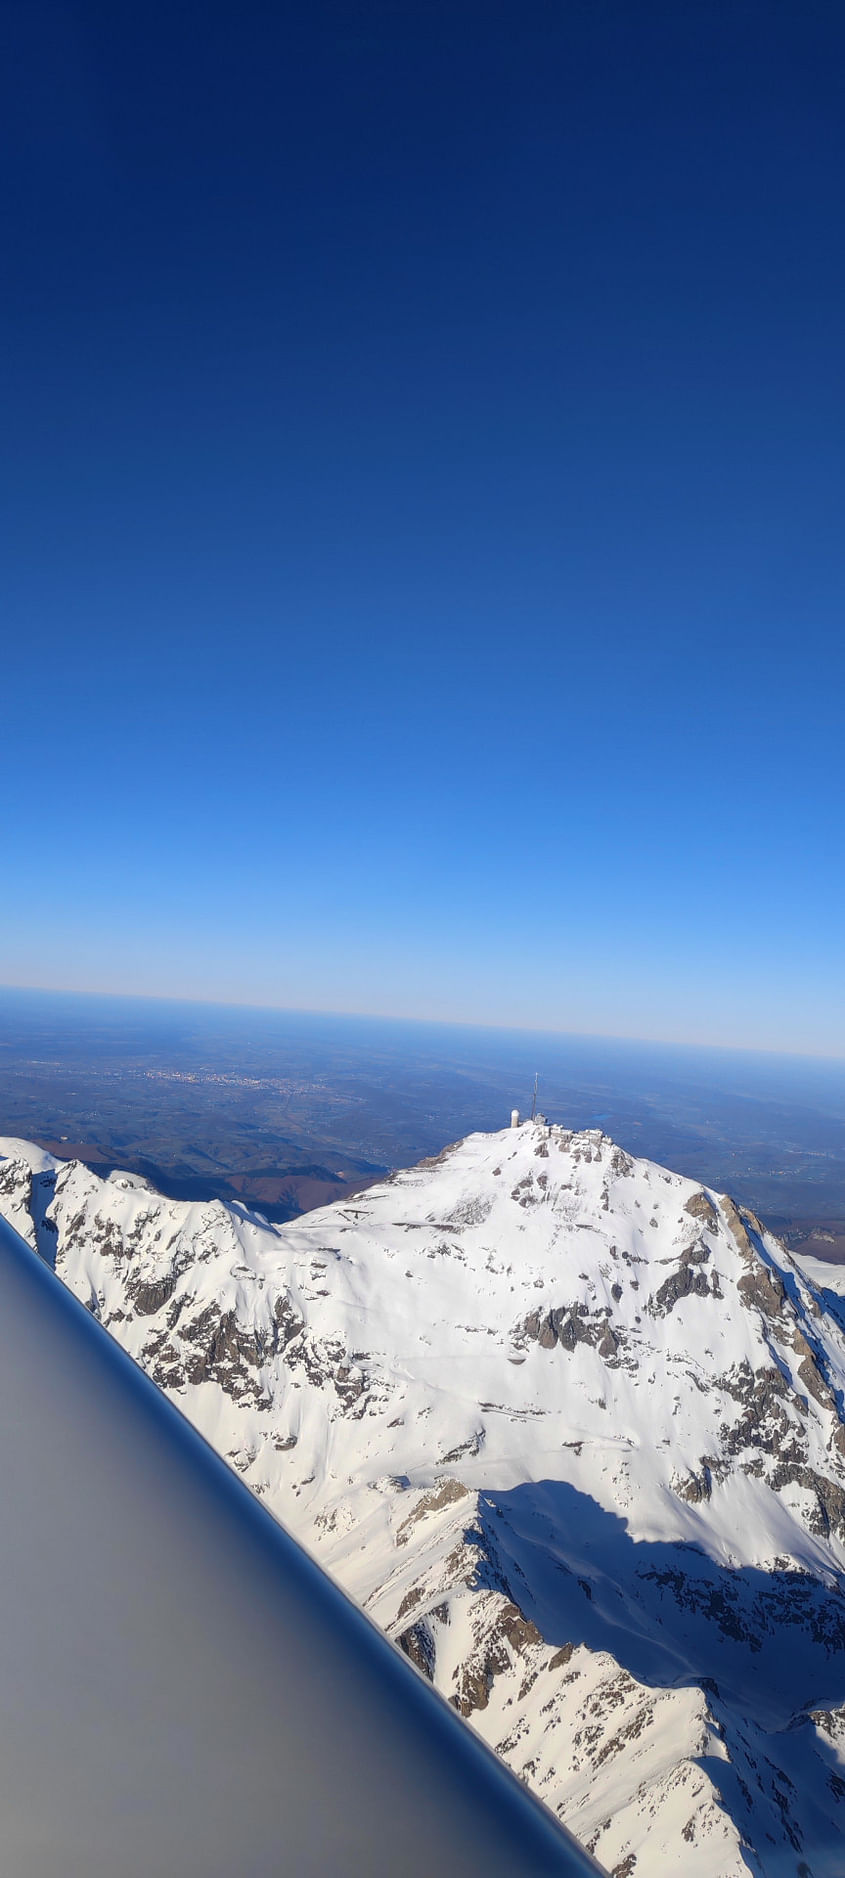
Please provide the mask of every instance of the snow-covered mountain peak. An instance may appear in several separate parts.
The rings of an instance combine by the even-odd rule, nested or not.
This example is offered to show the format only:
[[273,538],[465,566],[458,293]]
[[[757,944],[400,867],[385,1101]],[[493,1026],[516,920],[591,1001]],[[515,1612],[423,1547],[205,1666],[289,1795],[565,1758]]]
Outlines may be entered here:
[[759,1869],[759,1834],[789,1845],[779,1793],[803,1790],[803,1852],[829,1832],[844,1734],[845,1666],[845,1306],[813,1284],[748,1209],[624,1151],[602,1134],[535,1123],[469,1138],[354,1198],[274,1228],[242,1207],[169,1201],[128,1175],[101,1180],[80,1164],[37,1161],[17,1143],[0,1143],[0,1206],[249,1482],[610,1866],[628,1873],[683,1869],[712,1877]]

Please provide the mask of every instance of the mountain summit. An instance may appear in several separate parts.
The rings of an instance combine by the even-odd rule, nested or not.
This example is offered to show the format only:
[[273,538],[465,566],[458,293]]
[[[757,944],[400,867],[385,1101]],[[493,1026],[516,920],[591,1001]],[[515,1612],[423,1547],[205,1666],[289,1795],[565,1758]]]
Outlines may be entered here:
[[624,1151],[602,1135],[535,1123],[470,1138],[355,1198],[276,1229],[241,1207],[169,1202],[130,1174],[100,1179],[78,1163],[60,1164],[24,1143],[0,1140],[0,1208],[270,1506],[618,1878],[680,1871],[712,1878],[836,1871],[845,1800],[845,1323],[839,1299],[814,1285],[748,1209]]

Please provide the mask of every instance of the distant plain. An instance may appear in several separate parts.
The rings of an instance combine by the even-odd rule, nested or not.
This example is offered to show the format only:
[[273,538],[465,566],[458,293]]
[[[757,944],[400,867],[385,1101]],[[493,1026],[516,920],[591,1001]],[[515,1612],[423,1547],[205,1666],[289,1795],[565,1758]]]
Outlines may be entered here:
[[171,1197],[237,1201],[278,1222],[359,1189],[392,1168],[407,1165],[472,1131],[504,1127],[514,1106],[529,1113],[535,1072],[539,1077],[538,1107],[551,1119],[574,1128],[598,1126],[632,1152],[663,1163],[753,1207],[791,1246],[845,1263],[845,1065],[835,1061],[586,1037],[140,999],[100,997],[0,989],[0,1133],[33,1139],[63,1158],[77,1157],[102,1173],[119,1166],[144,1175]]

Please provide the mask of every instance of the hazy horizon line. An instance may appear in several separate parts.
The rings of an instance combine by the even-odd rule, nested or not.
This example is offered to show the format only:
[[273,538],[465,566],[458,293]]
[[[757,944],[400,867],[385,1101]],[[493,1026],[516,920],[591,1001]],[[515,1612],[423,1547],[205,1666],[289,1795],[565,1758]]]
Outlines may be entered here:
[[714,1043],[694,1039],[615,1032],[589,1031],[489,1022],[472,1019],[420,1016],[324,1006],[305,1006],[259,1003],[249,999],[197,998],[185,994],[82,989],[75,987],[23,984],[0,981],[0,993],[30,993],[37,996],[180,1006],[188,1006],[201,1010],[240,1011],[306,1017],[349,1019],[392,1025],[415,1025],[421,1028],[499,1032],[505,1035],[620,1044],[682,1050],[699,1050],[715,1055],[755,1056],[845,1065],[845,1056],[836,1052],[801,1051],[774,1046]]

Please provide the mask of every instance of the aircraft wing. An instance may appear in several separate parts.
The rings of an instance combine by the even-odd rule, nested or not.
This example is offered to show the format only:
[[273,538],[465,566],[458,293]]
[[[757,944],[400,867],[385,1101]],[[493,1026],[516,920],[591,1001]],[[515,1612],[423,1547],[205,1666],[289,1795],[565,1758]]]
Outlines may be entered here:
[[7,1878],[412,1878],[597,1873],[598,1867],[291,1538],[11,1227],[0,1220],[0,1867]]

